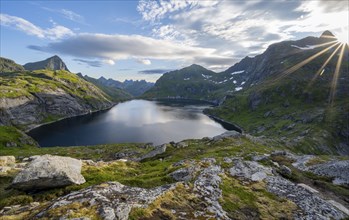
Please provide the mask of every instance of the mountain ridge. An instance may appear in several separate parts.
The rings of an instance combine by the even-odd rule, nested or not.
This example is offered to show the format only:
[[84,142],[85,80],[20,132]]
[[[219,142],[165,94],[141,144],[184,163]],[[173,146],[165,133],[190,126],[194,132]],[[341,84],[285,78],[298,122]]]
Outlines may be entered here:
[[[326,31],[319,37],[307,37],[299,40],[279,42],[271,45],[261,54],[254,57],[246,57],[223,72],[208,74],[192,71],[196,77],[189,77],[191,73],[183,73],[191,67],[167,73],[160,78],[152,89],[145,93],[143,97],[148,99],[159,98],[179,98],[202,99],[213,101],[221,106],[206,111],[206,113],[238,125],[247,132],[257,135],[266,135],[281,139],[290,147],[305,152],[312,152],[316,151],[330,153],[349,154],[349,133],[348,120],[349,105],[347,97],[349,93],[348,60],[348,49],[344,50],[343,62],[338,70],[338,78],[336,84],[336,88],[332,88],[333,81],[339,55],[328,61],[325,60],[333,53],[338,52],[340,44],[335,42],[335,37],[324,37],[332,34]],[[335,99],[335,105],[329,103],[329,99]],[[201,92],[208,88],[212,89],[208,92]],[[329,96],[335,94],[334,98]]]
[[141,95],[148,90],[155,84],[151,82],[147,82],[146,80],[127,80],[127,79],[122,82],[111,78],[107,79],[105,77],[101,76],[101,77],[97,79],[86,75],[84,76],[80,76],[100,86],[106,87],[113,90],[117,89],[122,90],[128,93],[133,97],[137,97]]

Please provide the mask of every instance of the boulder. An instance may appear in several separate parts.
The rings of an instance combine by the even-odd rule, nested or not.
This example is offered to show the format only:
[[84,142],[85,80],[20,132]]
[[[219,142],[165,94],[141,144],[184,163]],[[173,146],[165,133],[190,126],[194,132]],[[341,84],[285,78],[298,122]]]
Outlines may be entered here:
[[7,166],[15,164],[15,157],[13,156],[0,156],[0,166]]
[[182,141],[177,143],[173,146],[176,148],[183,148],[188,147],[188,144],[184,141]]
[[151,151],[144,155],[141,158],[135,159],[139,161],[146,159],[154,157],[158,155],[166,152],[167,145],[166,144],[162,144],[164,145],[157,146]]
[[187,182],[193,179],[197,170],[199,170],[193,166],[186,168],[182,168],[175,171],[169,174],[169,176],[170,176],[177,181],[183,181]]
[[12,187],[21,190],[29,191],[32,190],[40,190],[50,188],[61,187],[74,184],[81,184],[85,182],[85,180],[81,173],[82,162],[76,159],[68,157],[55,156],[47,155],[37,156],[34,160],[29,163],[27,167],[20,172],[14,179],[12,183]]
[[278,170],[280,174],[286,176],[290,176],[292,174],[292,170],[288,167],[284,165],[281,165],[280,169]]
[[225,138],[232,138],[241,137],[242,135],[242,134],[236,131],[227,131],[219,135],[213,137],[212,139],[213,141],[217,141],[221,140]]
[[272,171],[271,168],[263,166],[258,163],[254,161],[244,161],[240,159],[236,159],[234,162],[235,164],[229,171],[230,175],[233,176],[241,178],[247,180],[256,181],[260,181],[264,179],[269,175],[273,172]]

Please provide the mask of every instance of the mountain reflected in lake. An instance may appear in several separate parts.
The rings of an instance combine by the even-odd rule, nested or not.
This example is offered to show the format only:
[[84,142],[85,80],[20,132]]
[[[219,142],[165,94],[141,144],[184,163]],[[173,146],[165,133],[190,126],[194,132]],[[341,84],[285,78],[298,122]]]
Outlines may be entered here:
[[117,105],[109,110],[92,114],[67,119],[51,124],[40,127],[33,130],[29,133],[42,147],[61,146],[95,145],[99,144],[135,142],[141,142],[146,143],[151,142],[156,145],[173,141],[180,141],[184,139],[211,137],[222,133],[226,131],[221,125],[202,113],[204,109],[211,106],[201,103],[168,102],[137,100],[132,100]]

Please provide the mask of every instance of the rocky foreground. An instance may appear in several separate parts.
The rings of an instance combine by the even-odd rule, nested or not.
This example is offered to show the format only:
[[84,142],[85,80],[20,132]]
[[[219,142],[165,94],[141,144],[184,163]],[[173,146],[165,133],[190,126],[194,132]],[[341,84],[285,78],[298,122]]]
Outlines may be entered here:
[[[269,140],[240,134],[235,132],[229,132],[212,138],[205,138],[201,140],[188,140],[177,143],[170,143],[159,146],[143,145],[131,149],[126,147],[113,154],[109,160],[89,160],[88,158],[76,159],[69,157],[47,155],[39,155],[28,157],[0,156],[1,188],[6,196],[0,196],[0,219],[186,219],[344,219],[349,217],[349,158],[329,156],[299,155],[284,151],[277,150]],[[104,153],[109,156],[110,151]]]

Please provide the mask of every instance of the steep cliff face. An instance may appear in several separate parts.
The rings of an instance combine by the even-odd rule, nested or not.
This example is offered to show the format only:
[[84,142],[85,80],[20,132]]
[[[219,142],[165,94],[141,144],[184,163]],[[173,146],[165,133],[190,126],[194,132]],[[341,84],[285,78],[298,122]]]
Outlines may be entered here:
[[50,122],[62,118],[75,116],[111,107],[113,103],[110,101],[102,91],[92,84],[80,78],[74,74],[61,70],[57,71],[43,70],[19,73],[18,72],[8,73],[0,73],[1,90],[0,99],[0,124],[15,126],[22,129],[30,129],[40,124]]

